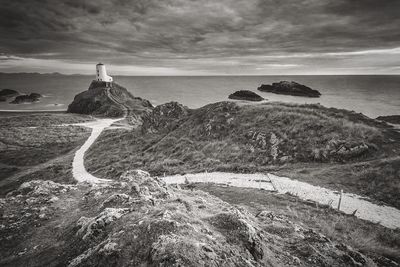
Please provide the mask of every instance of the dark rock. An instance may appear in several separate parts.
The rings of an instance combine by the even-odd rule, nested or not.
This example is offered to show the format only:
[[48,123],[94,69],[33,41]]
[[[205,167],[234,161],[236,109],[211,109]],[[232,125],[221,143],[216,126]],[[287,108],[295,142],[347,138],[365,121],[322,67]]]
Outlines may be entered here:
[[391,115],[387,116],[380,116],[375,119],[382,121],[383,121],[394,124],[400,124],[400,115]]
[[17,96],[12,102],[9,103],[16,104],[27,103],[38,102],[42,95],[41,95],[37,93],[32,93],[29,95],[21,95]]
[[11,89],[2,89],[0,92],[0,101],[4,101],[3,102],[7,100],[7,98],[9,98],[14,97],[19,95],[19,92],[16,91]]
[[72,103],[68,107],[67,112],[72,113],[100,115],[114,117],[122,116],[132,112],[135,115],[140,116],[151,111],[153,107],[149,101],[138,97],[134,97],[127,89],[114,82],[110,83],[96,81],[92,81],[88,90],[76,95]]
[[258,88],[259,91],[275,93],[276,94],[280,94],[297,96],[314,97],[320,97],[321,93],[306,86],[292,81],[290,82],[286,81],[282,81],[278,83],[274,83],[271,85],[266,85],[264,84],[259,87]]
[[184,118],[190,113],[188,107],[182,105],[176,102],[170,102],[165,104],[160,105],[154,108],[152,112],[143,117],[143,121],[142,130],[145,132],[149,132],[153,133],[165,131],[171,131],[175,129],[175,128],[179,126],[179,121]]
[[264,98],[253,92],[248,90],[239,90],[230,95],[229,94],[229,99],[243,100],[252,101],[260,101],[264,100]]

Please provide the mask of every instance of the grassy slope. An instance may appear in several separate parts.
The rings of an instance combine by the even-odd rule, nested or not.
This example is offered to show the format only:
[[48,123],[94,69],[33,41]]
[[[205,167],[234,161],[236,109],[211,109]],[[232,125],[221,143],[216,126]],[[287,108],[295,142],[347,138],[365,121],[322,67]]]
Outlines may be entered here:
[[88,116],[60,113],[35,113],[31,114],[23,113],[0,113],[0,194],[3,195],[9,191],[16,188],[22,182],[34,179],[48,179],[56,181],[70,182],[74,182],[70,173],[73,151],[82,144],[90,134],[90,129],[82,127],[71,126],[63,127],[55,127],[56,125],[76,123],[87,121],[93,119]]
[[[299,200],[298,198],[287,195],[278,195],[264,191],[253,189],[246,189],[230,187],[222,187],[214,185],[197,184],[191,186],[197,189],[205,191],[233,205],[241,205],[245,207],[254,215],[266,209],[282,215],[287,216],[290,220],[303,225],[311,225],[323,234],[331,238],[344,242],[350,242],[351,245],[366,254],[372,254],[376,253],[382,255],[395,259],[400,260],[398,252],[400,249],[400,229],[394,230],[387,229],[384,227],[360,220],[353,216],[347,215],[328,208],[319,206],[314,204]],[[275,228],[273,225],[266,229],[271,232],[279,232],[280,228]]]
[[105,132],[87,154],[87,168],[105,177],[116,177],[125,170],[132,168],[142,168],[156,175],[177,173],[219,170],[243,172],[274,171],[284,168],[284,175],[295,176],[298,169],[314,164],[316,173],[329,167],[340,171],[336,177],[334,172],[311,176],[315,184],[322,182],[336,188],[345,188],[353,192],[375,197],[378,191],[382,192],[378,199],[399,207],[400,194],[398,172],[398,165],[394,164],[393,175],[385,177],[384,183],[380,176],[369,175],[368,179],[360,178],[364,175],[356,168],[352,168],[352,163],[371,162],[370,166],[378,173],[388,167],[384,160],[379,164],[373,159],[386,159],[391,163],[400,150],[400,135],[386,125],[357,113],[314,105],[301,105],[274,103],[241,106],[231,103],[224,102],[209,105],[191,112],[189,116],[178,123],[179,127],[170,132],[150,133],[144,134],[140,131],[126,132]]

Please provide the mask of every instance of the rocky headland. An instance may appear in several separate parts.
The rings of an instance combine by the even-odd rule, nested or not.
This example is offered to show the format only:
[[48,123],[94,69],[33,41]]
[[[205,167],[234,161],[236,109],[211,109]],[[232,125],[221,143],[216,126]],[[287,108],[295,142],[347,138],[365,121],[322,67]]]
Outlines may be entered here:
[[118,117],[123,116],[129,113],[133,114],[135,116],[140,116],[152,110],[153,106],[149,101],[139,97],[135,97],[125,88],[114,82],[106,84],[105,82],[97,81],[92,81],[88,90],[76,95],[72,103],[68,107],[67,112],[72,113],[97,115],[99,116]]
[[249,90],[239,90],[229,95],[229,99],[241,100],[252,101],[260,101],[264,100],[264,98],[254,92],[253,92]]
[[32,93],[28,95],[20,95],[16,96],[14,100],[9,103],[16,104],[29,103],[38,102],[42,97],[43,96],[37,93]]
[[290,81],[281,81],[277,83],[272,83],[271,85],[263,84],[260,87],[256,88],[260,91],[264,92],[268,92],[278,94],[307,97],[320,97],[321,93],[318,91],[306,86],[293,81],[289,82]]

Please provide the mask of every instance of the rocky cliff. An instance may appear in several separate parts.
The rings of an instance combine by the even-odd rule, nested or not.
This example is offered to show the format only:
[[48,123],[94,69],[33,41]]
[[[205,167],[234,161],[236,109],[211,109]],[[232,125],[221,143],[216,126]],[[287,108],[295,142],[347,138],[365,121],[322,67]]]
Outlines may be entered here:
[[125,88],[114,82],[108,85],[104,82],[92,81],[88,90],[76,95],[72,103],[68,107],[67,112],[83,114],[88,114],[112,117],[117,117],[126,115],[132,113],[136,115],[140,115],[150,111],[153,107],[149,101],[139,97],[135,97]]

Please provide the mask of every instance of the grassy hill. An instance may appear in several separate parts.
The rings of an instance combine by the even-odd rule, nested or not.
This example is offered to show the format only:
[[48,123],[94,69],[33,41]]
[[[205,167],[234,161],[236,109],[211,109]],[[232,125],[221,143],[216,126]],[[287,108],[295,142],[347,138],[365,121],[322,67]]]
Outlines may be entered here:
[[[389,159],[397,156],[400,151],[400,135],[388,125],[353,112],[315,105],[303,105],[276,103],[270,103],[254,105],[244,105],[231,102],[220,102],[197,109],[178,113],[183,115],[175,116],[173,127],[169,128],[164,126],[150,131],[139,129],[129,132],[105,132],[88,153],[86,163],[89,170],[105,177],[116,177],[129,168],[142,168],[156,175],[191,172],[212,171],[257,172],[286,170],[284,174],[289,175],[299,169],[317,164],[316,170],[338,165],[338,177],[343,177],[341,170],[351,169],[351,164],[381,159]],[[359,193],[369,196],[377,196],[376,191],[386,192],[377,198],[396,206],[400,205],[400,182],[397,175],[399,168],[398,164],[391,164],[393,170],[386,180],[390,180],[390,186],[381,182],[378,175],[369,174],[369,179],[360,178],[363,174],[355,170],[346,172],[348,179],[337,179],[334,174],[318,177],[314,175],[314,182],[318,185],[318,179],[327,180],[328,187],[344,187],[352,192]],[[165,125],[159,121],[171,120],[170,116],[161,115],[158,111],[149,114],[148,121],[157,121],[159,125]],[[370,165],[378,170],[386,168],[384,163],[375,165],[373,161]],[[161,114],[167,114],[165,109]],[[372,182],[376,187],[371,187]]]

